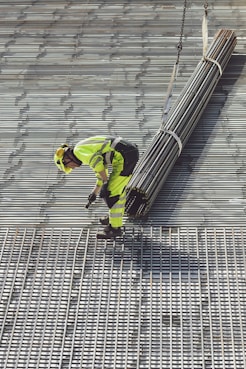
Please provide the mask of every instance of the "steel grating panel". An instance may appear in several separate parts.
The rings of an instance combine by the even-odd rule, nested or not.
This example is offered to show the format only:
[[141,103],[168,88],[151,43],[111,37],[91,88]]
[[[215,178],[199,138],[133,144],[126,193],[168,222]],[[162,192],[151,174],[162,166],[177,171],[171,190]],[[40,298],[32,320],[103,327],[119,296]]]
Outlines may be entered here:
[[115,242],[95,241],[95,227],[81,229],[43,228],[0,228],[0,312],[1,322],[0,367],[6,369],[38,368],[133,369],[139,368],[212,369],[242,369],[246,367],[245,349],[246,331],[246,292],[245,288],[246,268],[245,248],[246,242],[246,228],[151,227],[139,228],[127,228],[122,239]]

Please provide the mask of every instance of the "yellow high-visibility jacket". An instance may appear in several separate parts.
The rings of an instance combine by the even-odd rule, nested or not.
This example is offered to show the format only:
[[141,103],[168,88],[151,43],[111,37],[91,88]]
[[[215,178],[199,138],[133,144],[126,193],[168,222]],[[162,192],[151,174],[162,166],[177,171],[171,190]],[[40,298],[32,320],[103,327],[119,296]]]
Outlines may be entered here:
[[82,140],[76,144],[73,151],[74,155],[83,163],[81,164],[89,165],[96,175],[97,181],[97,185],[102,185],[102,180],[99,173],[104,170],[107,172],[107,167],[111,164],[114,170],[115,168],[123,169],[124,163],[124,158],[122,154],[118,151],[115,148],[120,140],[123,140],[119,137],[103,136],[95,136]]

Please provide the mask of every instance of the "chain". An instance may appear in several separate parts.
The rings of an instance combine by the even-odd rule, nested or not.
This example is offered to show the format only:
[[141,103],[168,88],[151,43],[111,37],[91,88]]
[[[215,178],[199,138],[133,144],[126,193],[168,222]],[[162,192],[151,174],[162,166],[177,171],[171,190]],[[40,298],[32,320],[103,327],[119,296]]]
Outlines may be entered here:
[[185,19],[187,4],[187,0],[184,0],[183,13],[181,25],[180,36],[179,43],[177,45],[177,51],[178,49],[176,64],[178,64],[179,63],[180,55],[181,52],[183,47],[183,39],[184,27]]
[[204,0],[204,6],[205,14],[207,17],[208,9],[208,1],[206,0]]
[[208,6],[208,1],[206,0],[204,0],[204,14],[202,23],[202,27],[203,45],[203,58],[205,58],[206,52],[207,54],[208,40]]

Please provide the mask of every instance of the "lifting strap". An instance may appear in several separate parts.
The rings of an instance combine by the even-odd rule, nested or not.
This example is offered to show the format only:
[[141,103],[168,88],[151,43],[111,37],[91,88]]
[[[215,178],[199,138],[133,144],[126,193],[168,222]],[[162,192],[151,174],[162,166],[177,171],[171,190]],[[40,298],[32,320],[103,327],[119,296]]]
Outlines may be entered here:
[[222,69],[219,63],[215,60],[206,56],[207,49],[208,45],[208,23],[207,19],[208,11],[208,4],[207,0],[205,0],[204,5],[204,13],[202,25],[203,46],[203,59],[206,61],[208,61],[217,65],[217,66],[219,70],[221,76],[222,74]]
[[165,101],[163,109],[162,120],[159,132],[163,132],[168,134],[172,136],[176,141],[179,147],[179,155],[181,154],[182,150],[182,143],[180,139],[176,133],[170,130],[166,129],[164,129],[164,125],[166,122],[169,110],[170,110],[171,99],[173,90],[173,85],[176,80],[178,72],[179,62],[180,56],[183,46],[183,39],[184,27],[185,19],[187,4],[187,0],[184,0],[183,11],[183,13],[181,25],[180,37],[179,42],[177,46],[177,51],[178,49],[176,61],[173,67],[173,69],[168,87]]

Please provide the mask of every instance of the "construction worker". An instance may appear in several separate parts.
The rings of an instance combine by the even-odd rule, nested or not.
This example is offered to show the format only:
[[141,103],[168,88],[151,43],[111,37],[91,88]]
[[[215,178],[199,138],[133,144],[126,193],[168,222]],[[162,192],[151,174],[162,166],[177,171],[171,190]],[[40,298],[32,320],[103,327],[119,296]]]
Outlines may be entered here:
[[[120,137],[104,136],[93,136],[76,143],[75,147],[70,147],[65,144],[58,148],[55,153],[54,158],[55,163],[58,168],[68,174],[75,168],[81,166],[82,164],[87,165],[95,172],[96,178],[96,184],[88,198],[89,204],[95,201],[98,195],[103,198],[109,209],[109,215],[99,219],[100,223],[105,226],[102,232],[97,233],[97,239],[107,239],[114,238],[121,235],[121,230],[125,208],[126,196],[126,187],[132,175],[134,169],[139,158],[139,154],[137,146]],[[109,173],[108,165],[112,165],[112,169]]]

